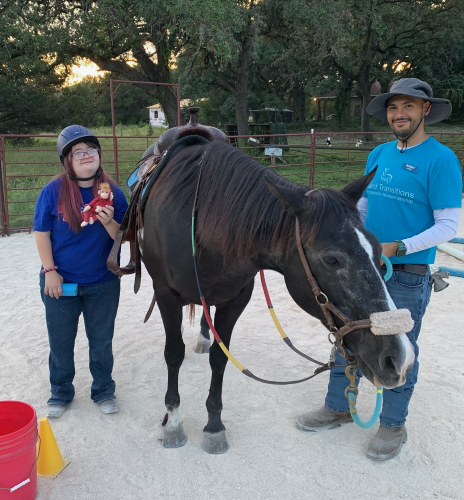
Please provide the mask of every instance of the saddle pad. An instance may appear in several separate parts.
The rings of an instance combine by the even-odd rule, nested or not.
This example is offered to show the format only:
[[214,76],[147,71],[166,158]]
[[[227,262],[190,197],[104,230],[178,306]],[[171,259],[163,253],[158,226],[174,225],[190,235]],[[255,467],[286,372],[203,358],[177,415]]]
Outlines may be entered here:
[[127,180],[125,186],[127,192],[130,197],[139,181],[143,178],[145,174],[144,170],[147,170],[147,162],[151,160],[149,167],[152,167],[155,158],[161,156],[158,149],[158,141],[153,144],[144,152],[140,161],[135,169],[131,174]]
[[[190,135],[182,138],[173,143],[171,147],[167,151],[163,158],[157,166],[152,172],[146,185],[141,194],[141,200],[140,209],[143,214],[150,191],[154,183],[171,158],[184,149],[191,146],[198,145],[205,145],[211,142],[203,137],[196,135]],[[134,174],[131,175],[131,179],[132,177]]]

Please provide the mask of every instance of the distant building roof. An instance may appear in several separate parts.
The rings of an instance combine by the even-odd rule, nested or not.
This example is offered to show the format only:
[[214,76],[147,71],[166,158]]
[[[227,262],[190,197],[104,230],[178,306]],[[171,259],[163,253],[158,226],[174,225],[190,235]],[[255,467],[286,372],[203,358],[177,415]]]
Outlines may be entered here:
[[[194,100],[188,99],[184,99],[180,100],[180,107],[189,107],[192,105],[193,101]],[[162,109],[162,108],[161,104],[158,103],[147,107],[147,109]],[[199,101],[204,101],[208,100],[208,98],[200,98]]]
[[271,108],[265,107],[267,108],[255,109],[251,109],[250,111],[261,111],[265,110],[274,111],[280,112],[278,111],[292,112],[293,114],[293,111],[288,109],[282,109],[282,110],[278,108]]
[[[382,93],[380,84],[377,80],[372,84],[370,93],[371,97],[374,97],[379,95]],[[337,96],[337,92],[338,91],[334,90],[329,92],[314,97],[317,99],[335,99]],[[353,91],[351,97],[359,97],[356,93],[356,89],[353,89]]]

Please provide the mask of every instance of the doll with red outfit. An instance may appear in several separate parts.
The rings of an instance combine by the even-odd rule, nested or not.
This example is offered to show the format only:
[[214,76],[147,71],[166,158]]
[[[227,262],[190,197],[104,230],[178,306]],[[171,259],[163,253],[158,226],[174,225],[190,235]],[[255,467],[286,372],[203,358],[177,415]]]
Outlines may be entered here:
[[89,224],[93,224],[97,219],[97,214],[101,212],[105,206],[112,206],[113,194],[108,183],[104,182],[100,186],[97,197],[93,199],[90,203],[85,205],[83,212],[83,217],[84,219],[80,227],[84,227]]

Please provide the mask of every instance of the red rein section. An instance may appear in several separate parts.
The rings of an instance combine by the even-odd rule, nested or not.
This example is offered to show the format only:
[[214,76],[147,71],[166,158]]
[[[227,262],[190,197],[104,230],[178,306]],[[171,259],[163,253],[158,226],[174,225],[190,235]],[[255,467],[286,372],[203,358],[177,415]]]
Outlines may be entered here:
[[271,301],[268,291],[267,286],[265,281],[264,272],[263,270],[260,270],[260,276],[264,294],[268,307],[273,307]]
[[[215,339],[218,343],[222,341],[217,332],[213,324],[209,313],[208,312],[207,306],[204,298],[200,298],[201,302],[203,308],[204,314],[210,329]],[[260,269],[260,276],[263,289],[266,301],[268,308],[273,308],[271,301],[265,280],[264,271]]]
[[205,302],[204,298],[200,298],[203,308],[204,314],[210,329],[215,339],[218,343],[222,342],[222,341],[217,332],[213,324],[210,316],[208,312],[206,303]]

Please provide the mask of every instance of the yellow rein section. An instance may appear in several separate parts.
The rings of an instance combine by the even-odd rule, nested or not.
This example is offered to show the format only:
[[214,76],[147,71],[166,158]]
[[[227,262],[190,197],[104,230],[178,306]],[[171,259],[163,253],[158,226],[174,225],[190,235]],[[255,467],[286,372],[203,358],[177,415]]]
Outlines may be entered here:
[[245,369],[234,357],[229,351],[226,347],[222,341],[218,343],[224,353],[229,360],[241,371],[245,370]]
[[272,306],[268,307],[268,308],[276,327],[280,334],[283,339],[287,338],[287,336],[282,328],[278,319],[276,316],[274,309]]

